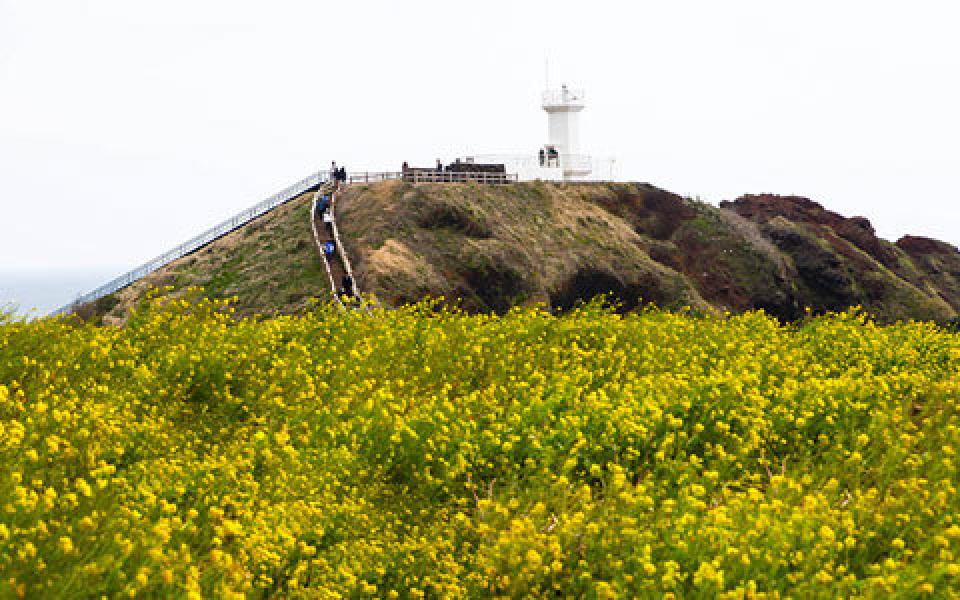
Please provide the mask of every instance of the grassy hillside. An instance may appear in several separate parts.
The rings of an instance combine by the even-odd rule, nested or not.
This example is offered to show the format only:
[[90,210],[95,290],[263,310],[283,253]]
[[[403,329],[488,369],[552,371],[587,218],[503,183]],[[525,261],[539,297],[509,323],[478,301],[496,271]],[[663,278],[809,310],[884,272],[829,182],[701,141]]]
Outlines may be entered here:
[[235,320],[217,303],[173,300],[131,317],[125,328],[97,327],[66,320],[0,324],[0,597],[292,597],[466,597],[901,598],[956,597],[960,592],[960,501],[956,460],[960,445],[960,337],[919,322],[881,328],[854,314],[815,318],[789,328],[756,312],[726,319],[648,311],[622,316],[592,306],[559,318],[531,309],[502,316],[469,316],[417,307],[368,315],[322,309],[302,316]]
[[341,200],[340,224],[362,288],[375,293],[392,305],[414,302],[426,295],[457,299],[466,310],[505,312],[511,305],[537,302],[561,309],[570,309],[577,300],[600,293],[613,293],[629,308],[637,306],[641,299],[672,307],[687,306],[702,310],[709,307],[686,277],[651,259],[631,225],[590,200],[599,194],[615,195],[618,186],[600,184],[579,186],[536,183],[501,186],[429,184],[415,185],[399,182],[351,187]]
[[[681,197],[646,184],[561,184],[536,182],[497,186],[473,184],[413,184],[394,181],[350,187],[338,203],[338,223],[361,288],[392,307],[438,296],[469,311],[505,313],[511,306],[540,304],[556,313],[603,293],[611,294],[626,311],[650,303],[667,308],[688,307],[697,312],[762,310],[786,321],[802,318],[810,308],[815,314],[860,306],[885,323],[907,318],[947,322],[960,312],[960,250],[928,239],[907,237],[895,244],[877,238],[866,218],[844,218],[807,199],[775,196],[747,196],[719,207]],[[150,285],[172,285],[175,291],[201,285],[212,298],[237,296],[239,314],[294,314],[309,309],[311,297],[324,297],[328,286],[311,240],[308,220],[309,200],[306,195],[88,309],[116,323],[138,302]]]
[[[876,238],[865,219],[845,219],[804,198],[754,197],[720,208],[681,197],[646,184],[551,184],[538,182],[499,186],[390,183],[352,187],[341,201],[341,225],[362,287],[397,305],[431,295],[458,299],[467,310],[501,312],[518,303],[540,303],[563,311],[600,293],[610,293],[628,309],[649,302],[668,307],[688,306],[696,310],[740,311],[761,309],[786,320],[801,318],[809,307],[816,312],[843,310],[858,304],[883,321],[913,318],[945,321],[957,316],[960,294],[929,275],[929,253],[923,263],[895,245]],[[941,243],[940,250],[960,282],[960,251]]]
[[112,295],[99,300],[91,311],[101,316],[105,323],[122,323],[133,307],[142,301],[150,288],[165,287],[175,296],[190,287],[202,287],[206,296],[212,299],[235,298],[234,308],[240,316],[288,314],[300,312],[313,306],[316,297],[327,298],[329,294],[329,282],[314,246],[309,220],[312,192],[296,198],[193,253],[178,260]]

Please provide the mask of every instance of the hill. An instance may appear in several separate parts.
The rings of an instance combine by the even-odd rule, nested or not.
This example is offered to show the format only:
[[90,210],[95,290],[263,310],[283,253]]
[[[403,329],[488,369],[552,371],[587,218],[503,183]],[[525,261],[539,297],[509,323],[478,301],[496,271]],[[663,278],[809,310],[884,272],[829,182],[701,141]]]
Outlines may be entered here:
[[[504,312],[514,305],[540,303],[560,312],[601,293],[610,293],[626,310],[651,302],[661,307],[740,312],[758,308],[786,321],[801,318],[809,307],[815,314],[860,305],[884,322],[913,318],[943,322],[957,318],[960,307],[960,250],[943,242],[910,236],[893,243],[878,238],[865,217],[845,218],[808,199],[785,196],[746,196],[718,207],[682,197],[647,184],[608,183],[560,184],[536,182],[497,186],[473,184],[415,184],[393,181],[351,186],[340,198],[337,219],[361,289],[393,307],[439,295],[471,312]],[[308,194],[172,265],[113,297],[102,300],[97,312],[111,320],[123,318],[149,285],[204,286],[212,297],[238,296],[237,311],[244,315],[294,313],[309,305],[309,296],[325,297],[327,290],[309,235]]]

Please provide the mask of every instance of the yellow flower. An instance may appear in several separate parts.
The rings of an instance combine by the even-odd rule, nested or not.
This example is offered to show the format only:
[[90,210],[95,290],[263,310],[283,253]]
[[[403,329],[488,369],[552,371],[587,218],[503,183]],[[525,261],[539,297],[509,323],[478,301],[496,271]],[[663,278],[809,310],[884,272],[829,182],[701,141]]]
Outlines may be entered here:
[[526,562],[530,567],[535,569],[540,567],[541,562],[541,558],[539,554],[533,549],[529,549],[526,554],[525,557]]
[[73,552],[74,548],[72,541],[69,537],[64,536],[59,538],[58,545],[62,552],[66,554],[69,554]]
[[76,488],[83,496],[87,497],[91,497],[93,492],[89,484],[83,479],[76,479]]

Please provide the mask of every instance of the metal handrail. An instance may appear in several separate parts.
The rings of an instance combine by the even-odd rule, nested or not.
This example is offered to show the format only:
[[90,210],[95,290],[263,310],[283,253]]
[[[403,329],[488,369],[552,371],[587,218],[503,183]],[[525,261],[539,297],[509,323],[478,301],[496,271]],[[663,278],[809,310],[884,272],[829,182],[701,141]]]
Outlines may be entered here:
[[570,168],[589,167],[598,162],[607,162],[603,159],[598,159],[588,154],[573,154],[560,152],[554,158],[544,156],[544,164],[540,164],[540,157],[536,154],[523,154],[519,153],[509,154],[492,154],[472,155],[471,157],[474,161],[482,163],[498,163],[505,164],[508,168],[527,168],[545,166],[558,168],[563,167]]
[[345,273],[350,277],[351,285],[351,296],[360,300],[361,307],[365,312],[370,313],[370,309],[362,294],[359,293],[358,285],[355,277],[353,273],[351,264],[345,248],[341,241],[336,220],[336,211],[337,199],[346,186],[341,186],[335,187],[331,200],[330,208],[331,220],[331,228],[338,255],[343,264]]
[[371,183],[384,181],[401,179],[403,173],[399,172],[353,172],[347,174],[347,183]]
[[402,180],[417,183],[461,183],[472,182],[488,184],[503,184],[518,181],[518,174],[479,172],[462,172],[418,170],[410,170],[402,174]]
[[72,302],[51,312],[50,317],[71,312],[80,305],[91,302],[122,289],[135,281],[184,256],[191,253],[282,204],[317,186],[328,183],[330,173],[325,170],[313,174],[291,185],[251,207],[181,244],[169,251],[112,280],[90,292],[82,295]]
[[572,154],[560,154],[559,161],[559,166],[566,170],[592,170],[593,159],[590,155]]
[[411,169],[405,172],[359,172],[349,173],[347,177],[347,183],[371,183],[392,180],[402,180],[417,183],[462,183],[471,182],[497,184],[514,182],[518,181],[518,174],[512,173],[466,172],[436,171],[428,169]]

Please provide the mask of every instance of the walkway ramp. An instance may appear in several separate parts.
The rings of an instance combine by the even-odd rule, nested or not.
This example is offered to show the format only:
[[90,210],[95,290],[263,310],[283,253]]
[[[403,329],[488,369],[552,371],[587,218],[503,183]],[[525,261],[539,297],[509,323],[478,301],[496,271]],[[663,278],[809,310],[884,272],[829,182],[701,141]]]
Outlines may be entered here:
[[50,316],[69,314],[80,306],[97,300],[115,292],[148,275],[180,258],[192,253],[283,204],[307,192],[318,189],[330,181],[329,172],[325,170],[313,174],[291,185],[284,189],[161,255],[112,280],[90,292],[79,296],[76,300],[53,311]]

